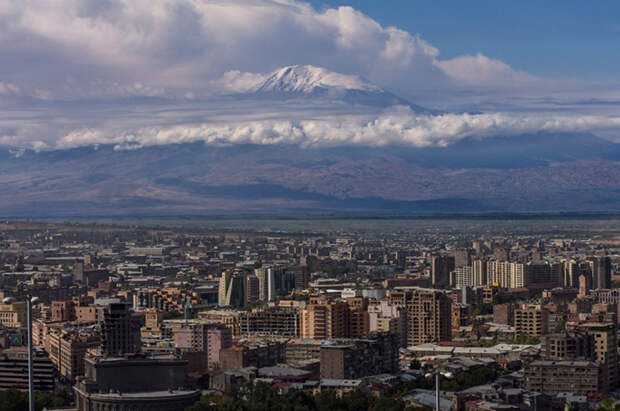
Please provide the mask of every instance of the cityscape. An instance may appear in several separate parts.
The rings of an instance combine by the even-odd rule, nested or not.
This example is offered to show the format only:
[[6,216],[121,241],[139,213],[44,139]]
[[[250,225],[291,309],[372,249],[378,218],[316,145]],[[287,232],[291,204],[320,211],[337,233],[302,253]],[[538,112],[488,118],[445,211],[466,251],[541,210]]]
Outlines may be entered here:
[[519,1],[469,0],[0,0],[0,411],[620,411],[620,1],[524,0]]
[[243,229],[238,227],[244,219],[213,218],[215,229],[204,219],[183,227],[165,219],[156,227],[151,220],[131,225],[85,221],[73,223],[4,221],[0,226],[0,256],[3,303],[0,307],[0,389],[28,389],[27,334],[32,332],[33,380],[37,402],[48,409],[102,410],[107,409],[182,410],[286,408],[302,404],[303,409],[433,409],[438,399],[441,410],[589,409],[615,396],[619,386],[618,334],[620,223],[617,219],[546,218],[533,216],[513,219],[412,219],[392,221],[396,231],[357,231],[358,226],[386,226],[381,219],[310,218],[299,221],[304,231],[291,230],[295,221],[271,219],[269,232],[249,216]]

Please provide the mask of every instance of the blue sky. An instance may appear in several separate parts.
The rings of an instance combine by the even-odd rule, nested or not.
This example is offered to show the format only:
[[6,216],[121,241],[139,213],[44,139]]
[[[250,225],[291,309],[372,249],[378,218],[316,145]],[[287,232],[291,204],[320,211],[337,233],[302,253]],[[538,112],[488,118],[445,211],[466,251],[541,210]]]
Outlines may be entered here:
[[501,60],[514,68],[543,76],[557,76],[595,81],[598,77],[617,79],[620,68],[620,2],[611,0],[591,1],[576,0],[550,1],[516,1],[482,0],[473,1],[451,0],[444,1],[428,0],[367,0],[337,1],[313,0],[312,4],[319,10],[329,7],[349,6],[360,10],[385,26],[395,26],[420,35],[440,50],[442,58],[452,58],[459,55],[481,53]]

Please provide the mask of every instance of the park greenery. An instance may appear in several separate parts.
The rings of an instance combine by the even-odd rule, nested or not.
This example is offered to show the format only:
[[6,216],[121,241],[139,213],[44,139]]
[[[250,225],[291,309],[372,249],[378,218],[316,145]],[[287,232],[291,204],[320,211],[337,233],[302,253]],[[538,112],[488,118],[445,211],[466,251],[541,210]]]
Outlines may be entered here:
[[391,391],[377,398],[357,390],[338,396],[336,392],[331,390],[313,394],[305,391],[292,389],[281,395],[275,387],[263,382],[258,382],[254,384],[248,384],[241,389],[225,395],[204,395],[200,401],[185,410],[188,411],[209,411],[213,410],[224,411],[352,411],[375,410],[398,411],[402,410],[413,411],[420,411],[431,410],[427,407],[405,407],[399,397],[409,391],[397,390]]
[[[232,411],[351,411],[356,410],[419,411],[430,410],[430,407],[406,407],[401,400],[402,396],[416,389],[434,389],[434,382],[430,379],[423,378],[413,381],[397,383],[388,388],[377,397],[359,390],[351,391],[340,396],[333,390],[325,391],[315,394],[306,391],[291,389],[284,393],[279,393],[278,389],[267,383],[263,382],[250,383],[230,393],[223,395],[210,394],[203,396],[199,402],[186,409],[186,411],[209,411],[213,410]],[[492,368],[485,367],[469,372],[460,374],[450,379],[443,379],[440,388],[444,391],[460,391],[474,386],[486,384],[495,380],[502,373]]]
[[[9,389],[0,391],[0,410],[7,411],[22,411],[28,409],[28,393],[24,391],[20,391],[15,389]],[[35,392],[35,410],[40,411],[47,407],[60,407],[69,405],[71,401],[70,394],[66,391],[60,391],[51,393]]]

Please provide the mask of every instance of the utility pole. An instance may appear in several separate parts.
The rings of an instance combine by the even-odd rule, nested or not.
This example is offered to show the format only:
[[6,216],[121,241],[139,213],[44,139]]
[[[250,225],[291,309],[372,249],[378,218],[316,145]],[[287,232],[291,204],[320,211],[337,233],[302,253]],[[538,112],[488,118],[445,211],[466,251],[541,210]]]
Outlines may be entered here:
[[[27,341],[28,363],[28,384],[29,406],[29,411],[35,411],[33,371],[33,359],[32,330],[32,305],[40,302],[39,297],[33,297],[28,294],[26,298],[27,314],[27,334],[28,332]],[[5,304],[11,304],[17,301],[14,297],[6,297],[1,301]]]
[[439,389],[440,383],[439,371],[436,371],[435,376],[435,397],[436,411],[440,411],[440,393]]
[[32,302],[31,297],[29,294],[27,297],[27,307],[28,347],[27,345],[28,353],[28,381],[29,403],[29,411],[35,411],[34,402],[33,372],[33,362],[32,339]]

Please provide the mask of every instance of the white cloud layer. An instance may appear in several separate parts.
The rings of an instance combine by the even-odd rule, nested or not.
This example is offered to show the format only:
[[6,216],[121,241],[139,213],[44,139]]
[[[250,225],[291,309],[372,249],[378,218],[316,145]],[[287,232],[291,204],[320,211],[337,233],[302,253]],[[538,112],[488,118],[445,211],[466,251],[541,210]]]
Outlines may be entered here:
[[222,78],[226,90],[243,91],[246,84],[261,75],[286,65],[311,64],[339,72],[361,75],[380,85],[404,94],[419,88],[498,84],[504,80],[533,81],[532,77],[516,72],[502,62],[480,55],[459,57],[446,61],[439,60],[439,50],[420,37],[394,27],[386,27],[351,7],[330,8],[319,12],[306,3],[293,0],[54,0],[3,1],[0,7],[0,53],[4,61],[0,68],[0,95],[11,85],[26,95],[42,98],[122,96],[201,96],[220,90]]
[[56,144],[56,148],[70,148],[98,144],[113,144],[118,149],[140,148],[146,146],[186,143],[203,141],[208,144],[294,144],[306,147],[321,147],[351,145],[378,146],[389,145],[418,147],[431,146],[445,146],[467,137],[483,137],[512,135],[537,132],[581,132],[614,130],[620,127],[620,117],[585,116],[573,117],[553,117],[517,116],[506,114],[449,114],[433,116],[417,114],[407,107],[400,106],[388,110],[377,116],[346,116],[315,118],[311,120],[288,121],[271,119],[237,122],[220,122],[139,127],[130,131],[117,133],[111,130],[93,128],[77,129],[61,137]]

